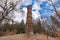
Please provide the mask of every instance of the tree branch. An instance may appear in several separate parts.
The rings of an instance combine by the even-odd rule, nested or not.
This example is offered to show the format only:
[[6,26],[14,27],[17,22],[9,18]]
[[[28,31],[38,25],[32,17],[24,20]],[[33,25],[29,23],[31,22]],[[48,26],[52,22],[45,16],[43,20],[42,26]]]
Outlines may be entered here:
[[4,11],[5,9],[1,4],[0,6]]
[[[9,4],[12,6],[10,6],[8,10],[10,11],[8,12],[10,12],[15,9],[15,8],[18,3],[18,1],[16,4],[12,3]],[[10,8],[11,10],[9,10]],[[11,9],[11,8],[12,8],[13,9]]]

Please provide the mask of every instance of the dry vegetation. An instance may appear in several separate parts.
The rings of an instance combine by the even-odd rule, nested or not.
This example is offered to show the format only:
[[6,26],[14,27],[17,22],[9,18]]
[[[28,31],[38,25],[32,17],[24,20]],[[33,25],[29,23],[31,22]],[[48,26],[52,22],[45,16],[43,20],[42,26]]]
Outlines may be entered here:
[[0,40],[56,40],[60,40],[60,37],[54,37],[56,38],[48,36],[48,39],[47,39],[46,35],[42,34],[38,35],[40,34],[28,36],[25,34],[16,34],[18,35],[13,35],[2,37],[0,37]]

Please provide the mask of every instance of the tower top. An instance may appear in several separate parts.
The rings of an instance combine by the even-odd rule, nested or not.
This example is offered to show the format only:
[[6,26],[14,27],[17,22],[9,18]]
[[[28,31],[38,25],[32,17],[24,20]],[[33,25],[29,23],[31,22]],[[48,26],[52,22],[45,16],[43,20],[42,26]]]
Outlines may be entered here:
[[28,5],[28,9],[32,9],[32,5]]

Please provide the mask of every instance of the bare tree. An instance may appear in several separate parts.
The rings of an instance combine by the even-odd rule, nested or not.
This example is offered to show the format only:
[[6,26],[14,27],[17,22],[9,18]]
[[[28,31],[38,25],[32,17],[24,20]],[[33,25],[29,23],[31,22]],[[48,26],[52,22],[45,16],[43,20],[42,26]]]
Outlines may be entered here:
[[4,11],[0,11],[0,17],[1,15],[0,22],[0,23],[5,19],[9,21],[10,19],[11,21],[11,17],[12,17],[14,13],[13,13],[18,3],[19,2],[13,3],[15,2],[8,2],[8,0],[3,1],[5,2],[0,1],[1,2],[3,3],[0,3],[0,8]]
[[[52,5],[54,8],[54,10],[56,14],[53,18],[53,15],[51,18],[53,23],[56,24],[58,25],[56,26],[60,26],[59,23],[60,25],[60,20],[59,22],[60,18],[60,13],[56,8],[56,7],[53,2],[52,0],[51,1]],[[56,17],[55,18],[55,16],[56,16]],[[57,17],[59,18],[56,18]]]
[[[54,9],[55,14],[53,15],[55,16],[51,16],[52,25],[52,29],[56,35],[55,30],[57,30],[58,32],[57,28],[60,28],[60,13],[56,8],[55,2],[53,3],[54,0],[50,0],[50,2],[51,2]],[[56,29],[54,28],[56,25]],[[57,33],[56,37],[58,35]]]

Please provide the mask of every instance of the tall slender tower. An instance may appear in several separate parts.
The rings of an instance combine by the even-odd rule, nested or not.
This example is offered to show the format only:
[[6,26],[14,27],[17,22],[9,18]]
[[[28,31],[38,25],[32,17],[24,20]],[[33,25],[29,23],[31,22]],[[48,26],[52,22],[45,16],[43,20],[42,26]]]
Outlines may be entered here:
[[27,33],[29,33],[33,32],[32,25],[32,6],[30,5],[28,5],[27,12],[27,18],[26,27]]

